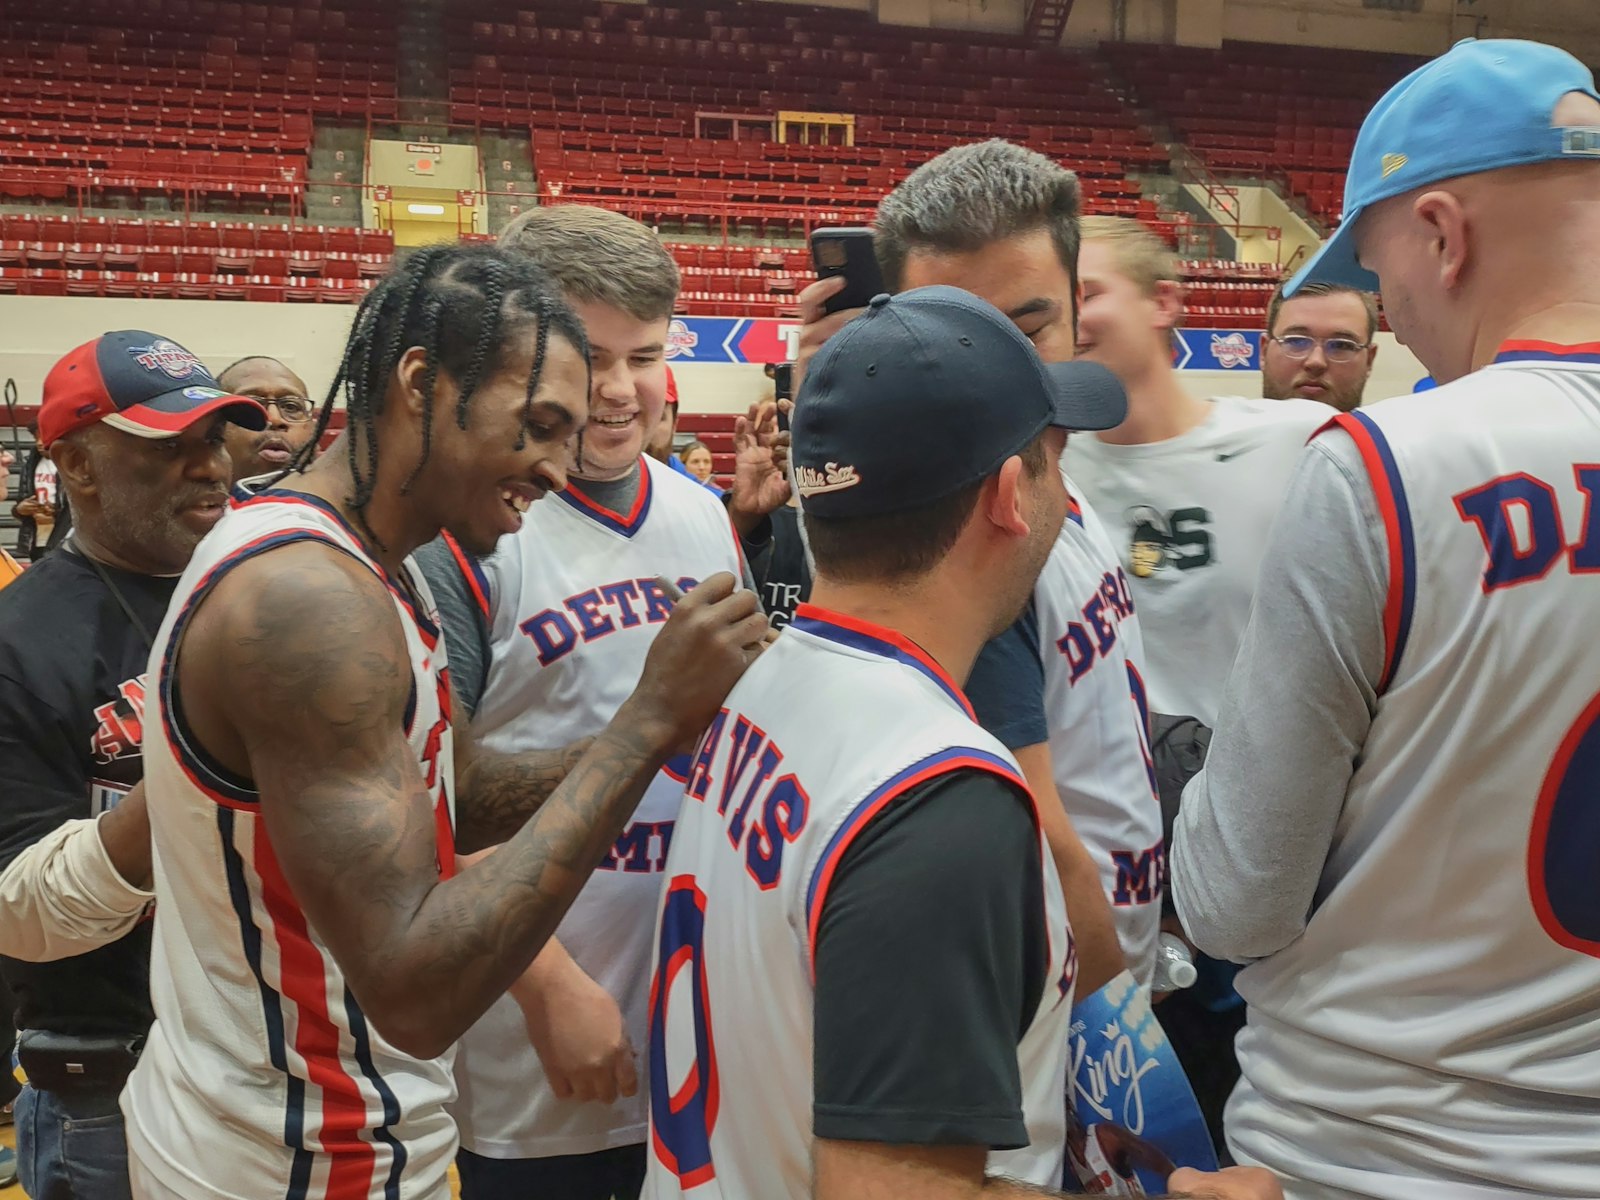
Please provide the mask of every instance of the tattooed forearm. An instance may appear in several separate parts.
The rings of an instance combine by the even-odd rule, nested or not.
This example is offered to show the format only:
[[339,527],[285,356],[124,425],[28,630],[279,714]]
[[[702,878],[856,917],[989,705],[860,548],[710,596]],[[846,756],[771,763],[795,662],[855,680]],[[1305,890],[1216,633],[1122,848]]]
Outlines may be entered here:
[[465,758],[456,781],[456,843],[459,853],[471,853],[507,840],[541,807],[563,779],[570,775],[595,739],[585,738],[564,747],[507,754],[464,745],[464,739],[457,741],[457,752]]
[[452,1042],[497,998],[506,991],[554,931],[606,849],[612,845],[668,755],[666,740],[642,726],[619,721],[594,741],[540,809],[499,851],[454,879],[434,887],[411,921],[409,954],[395,968],[394,977],[407,979],[411,1000],[427,1011],[415,1014],[422,1029],[441,1039],[440,1048]]
[[547,940],[667,759],[706,726],[766,628],[751,596],[733,593],[731,577],[718,577],[681,602],[651,651],[639,688],[587,751],[572,747],[539,758],[484,756],[463,763],[460,849],[466,852],[503,841],[497,854],[442,882],[434,812],[437,784],[429,784],[406,731],[413,672],[399,616],[385,586],[362,565],[318,545],[284,547],[227,575],[196,615],[184,642],[181,684],[186,715],[205,746],[227,767],[254,780],[267,837],[296,900],[339,966],[373,1026],[401,1051],[424,1058],[441,1054],[507,989]]

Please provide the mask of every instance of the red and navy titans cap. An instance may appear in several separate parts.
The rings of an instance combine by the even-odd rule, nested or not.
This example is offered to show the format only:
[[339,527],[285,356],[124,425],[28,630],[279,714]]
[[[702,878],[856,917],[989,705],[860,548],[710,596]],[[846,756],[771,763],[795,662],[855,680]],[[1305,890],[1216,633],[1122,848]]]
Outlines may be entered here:
[[1126,419],[1126,390],[1104,366],[1087,362],[1044,363],[1026,337],[998,309],[968,292],[943,285],[875,297],[865,312],[829,339],[808,369],[793,413],[791,457],[804,511],[820,517],[861,517],[913,510],[986,478],[1051,425],[1073,431],[1109,429]]
[[220,412],[229,420],[255,431],[266,427],[266,411],[256,400],[223,391],[208,369],[188,350],[169,339],[143,331],[112,331],[71,351],[54,365],[45,379],[38,423],[39,441],[45,449],[64,436],[101,421],[124,432],[151,439],[172,438],[205,417]]

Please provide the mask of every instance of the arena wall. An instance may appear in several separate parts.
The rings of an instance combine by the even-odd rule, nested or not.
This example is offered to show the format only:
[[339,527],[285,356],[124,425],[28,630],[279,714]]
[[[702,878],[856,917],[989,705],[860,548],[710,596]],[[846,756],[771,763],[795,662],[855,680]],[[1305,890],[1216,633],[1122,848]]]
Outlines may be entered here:
[[[0,361],[17,382],[21,404],[37,404],[45,372],[65,352],[107,330],[135,327],[172,337],[218,370],[236,359],[251,354],[268,354],[284,361],[305,379],[319,400],[330,383],[355,309],[352,305],[99,299],[0,296]],[[737,411],[772,393],[760,365],[714,364],[680,361],[673,364],[686,412]],[[1386,333],[1380,335],[1381,349],[1367,394],[1369,399],[1408,392],[1424,372],[1413,356]],[[1197,395],[1259,394],[1259,373],[1242,367],[1227,371],[1181,371],[1179,378]]]

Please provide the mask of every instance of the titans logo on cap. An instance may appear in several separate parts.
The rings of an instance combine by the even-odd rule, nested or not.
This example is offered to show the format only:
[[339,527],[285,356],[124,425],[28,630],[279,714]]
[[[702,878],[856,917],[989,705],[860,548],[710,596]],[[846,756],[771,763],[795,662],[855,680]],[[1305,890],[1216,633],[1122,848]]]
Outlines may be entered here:
[[129,347],[129,352],[140,366],[147,370],[157,370],[176,380],[188,379],[201,365],[199,360],[188,350],[166,339],[158,339],[150,345],[142,347],[137,346]]

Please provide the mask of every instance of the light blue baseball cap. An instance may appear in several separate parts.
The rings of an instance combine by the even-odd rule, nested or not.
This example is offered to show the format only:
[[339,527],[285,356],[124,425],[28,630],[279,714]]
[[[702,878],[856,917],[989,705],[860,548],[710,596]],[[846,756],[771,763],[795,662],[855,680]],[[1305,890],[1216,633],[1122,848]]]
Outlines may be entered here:
[[1356,221],[1369,206],[1428,184],[1489,170],[1567,158],[1600,159],[1600,127],[1552,127],[1551,115],[1561,97],[1577,91],[1599,100],[1592,73],[1580,61],[1559,48],[1531,41],[1467,39],[1404,78],[1382,97],[1364,121],[1356,139],[1347,176],[1342,223],[1330,239],[1284,289],[1287,298],[1309,283],[1329,283],[1377,292],[1378,277],[1357,264],[1355,242]]

